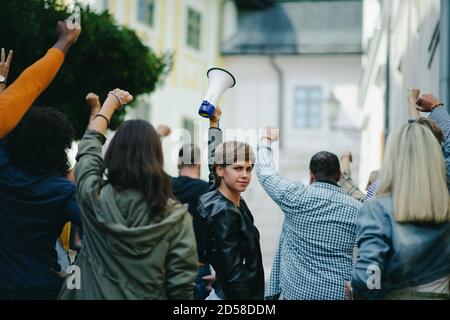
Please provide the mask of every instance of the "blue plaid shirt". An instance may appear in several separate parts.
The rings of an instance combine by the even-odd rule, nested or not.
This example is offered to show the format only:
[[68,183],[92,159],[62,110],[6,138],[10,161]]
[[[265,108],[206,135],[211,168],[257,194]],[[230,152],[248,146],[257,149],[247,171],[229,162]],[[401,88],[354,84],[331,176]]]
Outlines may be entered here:
[[345,299],[345,282],[351,280],[353,247],[355,247],[357,214],[362,204],[344,193],[340,187],[329,183],[317,182],[309,186],[296,182],[290,182],[276,173],[273,165],[271,145],[268,141],[262,141],[258,146],[257,173],[259,180],[268,194],[280,207],[285,215],[279,245],[277,250],[266,297],[276,296],[282,294],[285,300],[330,300]]

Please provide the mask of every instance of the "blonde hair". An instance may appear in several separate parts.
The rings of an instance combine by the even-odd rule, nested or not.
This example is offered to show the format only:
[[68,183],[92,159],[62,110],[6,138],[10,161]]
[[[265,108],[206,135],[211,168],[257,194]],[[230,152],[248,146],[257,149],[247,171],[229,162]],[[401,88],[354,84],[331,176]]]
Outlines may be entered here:
[[397,132],[390,137],[387,146],[377,196],[383,196],[388,195],[393,197],[394,213],[396,221],[400,223],[442,223],[450,221],[450,205],[445,164],[442,151],[439,144],[431,131],[422,125],[416,123],[412,123],[404,126]]
[[255,162],[255,155],[250,145],[246,143],[237,141],[228,141],[223,143],[216,147],[214,155],[213,165],[214,167],[213,172],[215,180],[216,186],[219,186],[221,178],[216,174],[216,167],[219,166],[226,167],[226,166],[235,164],[237,162],[243,161],[248,161],[252,164],[256,163]]

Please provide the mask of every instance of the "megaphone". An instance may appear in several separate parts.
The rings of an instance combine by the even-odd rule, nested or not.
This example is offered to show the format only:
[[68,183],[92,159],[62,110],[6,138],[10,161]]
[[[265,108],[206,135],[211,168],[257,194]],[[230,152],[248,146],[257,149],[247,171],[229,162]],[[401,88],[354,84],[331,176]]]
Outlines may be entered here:
[[207,92],[203,100],[199,110],[199,115],[206,118],[210,118],[214,115],[215,109],[220,99],[226,90],[231,88],[235,86],[236,81],[233,75],[229,72],[223,69],[219,68],[212,68],[207,71],[207,76],[209,79],[209,84]]

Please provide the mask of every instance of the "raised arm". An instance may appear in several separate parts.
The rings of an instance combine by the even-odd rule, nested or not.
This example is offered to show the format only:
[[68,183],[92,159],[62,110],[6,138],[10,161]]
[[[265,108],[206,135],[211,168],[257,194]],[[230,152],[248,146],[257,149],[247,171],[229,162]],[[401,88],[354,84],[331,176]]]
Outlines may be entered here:
[[122,90],[116,89],[109,94],[98,114],[94,116],[89,126],[78,147],[77,162],[75,170],[75,176],[78,187],[77,189],[79,201],[83,201],[84,196],[92,194],[92,192],[101,181],[103,176],[103,171],[102,146],[106,140],[105,134],[110,122],[110,120],[115,111],[120,108],[123,104],[129,103],[134,98],[127,92]]
[[160,138],[165,138],[171,135],[172,131],[172,130],[169,126],[164,124],[160,124],[157,128],[156,130]]
[[444,134],[443,147],[442,145],[445,160],[447,177],[447,186],[450,191],[450,138],[449,140],[450,134],[450,116],[447,110],[444,106],[439,106],[432,111],[430,115],[431,119],[438,123],[442,130]]
[[6,58],[5,49],[1,47],[0,62],[0,95],[6,88],[7,80],[9,73],[10,67],[12,60],[13,52],[11,49],[9,52],[7,57]]
[[446,108],[443,103],[431,94],[425,94],[418,99],[416,105],[417,103],[417,110],[423,112],[430,112],[429,118],[436,122],[439,125],[443,132],[444,137],[444,142],[449,138],[450,134],[450,117]]
[[446,165],[447,179],[447,184],[449,191],[450,189],[450,128],[450,116],[445,106],[435,97],[431,94],[425,94],[417,100],[418,110],[422,112],[431,112],[429,117],[439,125],[443,132],[443,151]]
[[68,51],[71,45],[76,42],[81,32],[80,26],[70,30],[65,22],[59,21],[57,27],[59,38],[53,47],[49,50],[45,56],[26,69],[4,92],[0,94],[0,139],[5,137],[8,133],[12,131],[40,94],[45,90],[55,77],[61,66],[64,60],[64,56]]
[[208,163],[210,172],[209,177],[209,184],[212,185],[214,184],[214,180],[213,167],[215,152],[216,147],[222,144],[223,139],[222,132],[219,127],[220,118],[222,114],[222,110],[218,107],[217,107],[214,114],[210,119],[210,126],[208,134]]
[[340,160],[342,176],[339,182],[339,184],[345,193],[358,201],[363,201],[365,195],[358,187],[354,182],[352,178],[351,173],[352,153],[349,151],[345,151],[341,156]]
[[96,115],[100,112],[101,108],[101,105],[99,97],[97,94],[91,92],[89,93],[88,93],[85,99],[90,108],[90,114],[88,126],[94,121]]
[[279,137],[278,129],[266,128],[265,132],[258,145],[256,169],[257,175],[260,182],[263,187],[268,194],[281,208],[284,212],[283,201],[286,194],[290,192],[298,192],[298,189],[302,189],[306,190],[306,186],[300,183],[292,182],[284,178],[278,174],[273,163],[272,142],[278,141]]

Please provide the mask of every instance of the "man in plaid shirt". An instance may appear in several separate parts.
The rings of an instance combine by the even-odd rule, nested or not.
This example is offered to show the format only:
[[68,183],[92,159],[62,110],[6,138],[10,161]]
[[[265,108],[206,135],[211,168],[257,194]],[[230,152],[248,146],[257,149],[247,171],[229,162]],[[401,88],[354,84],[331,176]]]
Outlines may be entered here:
[[355,245],[357,215],[362,204],[344,193],[337,183],[341,176],[339,161],[335,155],[327,152],[322,152],[314,156],[311,161],[310,170],[311,185],[307,186],[298,182],[290,182],[277,174],[273,165],[271,143],[278,140],[278,131],[273,129],[267,129],[267,133],[261,140],[258,146],[258,155],[256,168],[259,180],[268,194],[280,207],[284,213],[285,218],[268,288],[265,299],[277,299],[281,294],[284,299],[295,300],[332,300],[345,299],[345,283],[351,279],[353,250]]

